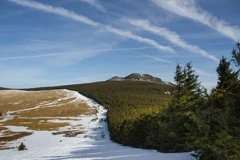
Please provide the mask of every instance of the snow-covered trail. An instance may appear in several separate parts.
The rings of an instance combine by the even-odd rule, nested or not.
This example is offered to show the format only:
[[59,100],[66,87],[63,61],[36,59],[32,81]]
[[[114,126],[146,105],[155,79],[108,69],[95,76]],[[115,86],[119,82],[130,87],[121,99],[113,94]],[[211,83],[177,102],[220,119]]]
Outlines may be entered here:
[[[105,110],[103,106],[100,105],[88,98],[76,92],[68,91],[70,95],[75,95],[79,100],[84,101],[91,107],[95,107],[98,111],[98,114],[93,116],[81,116],[78,122],[84,129],[85,133],[76,137],[64,137],[61,135],[57,135],[53,136],[51,132],[43,131],[35,131],[32,135],[18,140],[11,145],[16,146],[21,142],[25,143],[28,149],[27,151],[5,150],[0,151],[0,159],[3,160],[42,160],[51,160],[68,159],[75,160],[73,159],[90,160],[103,160],[107,159],[118,160],[147,160],[145,159],[154,160],[195,160],[189,153],[182,153],[168,154],[156,152],[152,150],[138,149],[120,145],[113,142],[109,139],[109,134],[107,128],[106,120],[106,116],[107,110]],[[11,126],[10,128],[17,131],[27,130],[23,127],[15,127]]]

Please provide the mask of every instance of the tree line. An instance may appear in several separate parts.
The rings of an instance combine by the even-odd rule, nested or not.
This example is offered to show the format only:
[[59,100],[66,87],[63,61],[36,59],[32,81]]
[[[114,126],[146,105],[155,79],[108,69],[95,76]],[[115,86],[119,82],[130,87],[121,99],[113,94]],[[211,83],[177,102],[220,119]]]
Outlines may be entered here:
[[[218,77],[217,86],[211,90],[210,94],[207,93],[206,89],[202,87],[198,80],[198,76],[195,74],[191,63],[186,64],[184,68],[178,64],[176,70],[174,79],[176,84],[174,97],[169,104],[170,105],[158,115],[153,118],[158,120],[150,120],[152,121],[156,121],[160,124],[155,129],[158,136],[153,142],[151,148],[157,148],[161,151],[170,152],[189,151],[194,150],[203,160],[236,160],[240,159],[240,82],[239,78],[240,54],[240,43],[237,43],[237,47],[232,52],[232,60],[229,61],[223,56],[216,70]],[[235,65],[235,71],[231,66],[232,61]]]

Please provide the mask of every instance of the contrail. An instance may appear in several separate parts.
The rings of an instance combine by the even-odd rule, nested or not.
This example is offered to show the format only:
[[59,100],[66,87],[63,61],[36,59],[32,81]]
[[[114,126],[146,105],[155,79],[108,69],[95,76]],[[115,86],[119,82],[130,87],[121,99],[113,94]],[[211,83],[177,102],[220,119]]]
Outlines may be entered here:
[[162,51],[170,52],[174,52],[174,51],[171,47],[167,46],[163,46],[159,44],[155,41],[151,39],[139,36],[134,34],[129,31],[125,31],[123,30],[117,29],[111,26],[105,25],[102,24],[94,21],[82,15],[77,14],[74,12],[60,7],[56,7],[49,5],[48,5],[34,1],[24,0],[6,0],[23,6],[32,8],[57,15],[74,20],[85,24],[90,26],[98,28],[103,29],[109,32],[125,38],[131,39],[139,42],[154,46],[156,48]]
[[207,52],[195,45],[188,44],[187,42],[180,37],[177,33],[170,30],[169,29],[153,25],[147,20],[137,19],[131,19],[127,18],[126,21],[131,24],[137,27],[152,33],[162,37],[174,44],[180,47],[190,51],[193,53],[195,53],[212,60],[219,62],[219,59],[213,55]]
[[233,26],[229,24],[223,20],[218,19],[217,17],[199,7],[194,0],[152,0],[155,4],[162,8],[163,8],[180,16],[196,21],[213,29],[230,38],[234,40],[234,41],[238,41],[240,38],[240,28],[237,26]]
[[89,50],[85,50],[74,52],[70,52],[58,53],[48,54],[44,54],[29,56],[20,56],[10,57],[0,58],[0,61],[12,60],[23,59],[37,58],[46,57],[59,56],[64,55],[68,55],[82,53],[89,53],[98,52],[115,51],[121,51],[138,50],[151,49],[155,47],[139,47],[137,48],[124,48],[108,49],[103,49]]

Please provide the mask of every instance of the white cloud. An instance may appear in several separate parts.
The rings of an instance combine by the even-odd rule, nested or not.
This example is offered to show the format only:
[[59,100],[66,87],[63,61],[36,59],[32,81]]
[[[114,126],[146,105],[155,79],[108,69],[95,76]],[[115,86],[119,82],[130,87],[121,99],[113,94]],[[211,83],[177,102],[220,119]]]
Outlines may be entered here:
[[143,43],[151,45],[158,49],[162,51],[173,52],[175,51],[170,47],[166,46],[163,46],[159,44],[155,41],[151,39],[142,37],[131,33],[131,32],[118,29],[112,27],[107,25],[104,25],[100,23],[94,21],[84,16],[77,14],[76,13],[60,7],[54,7],[50,5],[43,4],[38,2],[26,0],[9,0],[7,1],[11,2],[24,6],[51,13],[80,22],[81,22],[88,25],[102,29],[120,36],[126,38],[130,39]]
[[80,0],[83,2],[87,3],[92,6],[103,12],[106,12],[104,8],[100,2],[99,0]]
[[209,59],[211,59],[217,62],[219,62],[219,59],[213,55],[212,55],[209,53],[208,53],[197,46],[189,44],[184,40],[175,32],[171,31],[166,28],[161,27],[150,24],[151,23],[147,20],[135,19],[126,19],[129,23],[142,29],[150,32],[160,36],[164,38],[174,44],[180,47],[190,51],[193,53],[199,54]]
[[229,24],[225,21],[219,19],[210,13],[204,10],[198,6],[197,5],[194,0],[151,0],[160,7],[161,7],[180,16],[196,21],[209,27],[234,40],[237,41],[240,39],[240,28],[237,26],[233,26]]

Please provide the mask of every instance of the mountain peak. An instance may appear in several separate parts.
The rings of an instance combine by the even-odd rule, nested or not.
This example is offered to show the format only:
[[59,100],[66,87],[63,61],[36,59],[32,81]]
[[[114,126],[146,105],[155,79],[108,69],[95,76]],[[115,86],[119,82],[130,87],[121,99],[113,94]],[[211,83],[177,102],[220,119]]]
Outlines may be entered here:
[[160,78],[152,76],[153,75],[147,74],[141,74],[137,73],[133,73],[125,77],[121,77],[115,76],[108,80],[109,81],[142,81],[151,83],[164,84],[164,83]]

